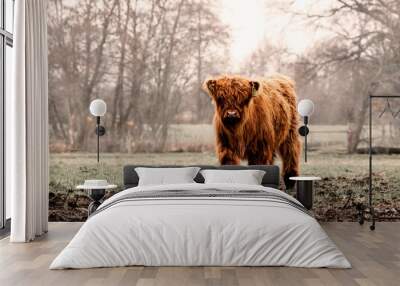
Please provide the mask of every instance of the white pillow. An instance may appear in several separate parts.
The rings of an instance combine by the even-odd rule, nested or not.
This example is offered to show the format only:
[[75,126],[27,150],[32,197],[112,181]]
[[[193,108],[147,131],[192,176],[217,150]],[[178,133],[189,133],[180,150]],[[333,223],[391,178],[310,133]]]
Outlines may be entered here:
[[167,168],[156,168],[138,167],[134,169],[138,175],[139,179],[138,186],[153,185],[176,184],[195,183],[194,179],[201,168],[197,167],[189,167]]
[[200,172],[205,180],[205,184],[212,183],[234,183],[241,184],[258,185],[262,185],[262,180],[266,172],[261,170],[220,170],[206,169],[201,171]]

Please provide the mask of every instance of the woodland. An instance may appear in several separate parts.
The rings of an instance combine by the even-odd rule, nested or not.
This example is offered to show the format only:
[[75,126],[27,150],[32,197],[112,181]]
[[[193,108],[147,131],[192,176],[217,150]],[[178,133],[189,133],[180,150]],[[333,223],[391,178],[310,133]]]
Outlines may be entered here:
[[[298,98],[311,98],[318,108],[312,119],[313,124],[342,125],[347,126],[347,139],[344,147],[348,153],[354,153],[365,145],[365,130],[368,106],[368,94],[400,94],[400,0],[331,0],[329,6],[319,7],[318,0],[306,10],[295,9],[292,4],[297,1],[282,1],[266,0],[265,16],[267,20],[272,10],[292,17],[294,25],[307,27],[316,33],[324,32],[324,36],[316,39],[312,46],[300,54],[292,54],[286,47],[267,37],[241,64],[232,63],[229,54],[231,39],[231,29],[221,20],[219,0],[50,0],[48,11],[49,67],[49,104],[51,152],[90,151],[94,139],[92,135],[95,122],[88,112],[89,101],[98,97],[105,99],[109,107],[104,122],[109,134],[104,139],[104,152],[169,152],[166,142],[172,124],[212,124],[213,107],[209,98],[201,91],[201,84],[208,76],[223,73],[234,73],[257,77],[276,72],[287,74],[296,81]],[[396,118],[384,118],[383,124],[390,126],[381,141],[390,144],[398,144],[400,131],[400,115]],[[379,113],[387,102],[376,102],[375,110]],[[391,108],[400,110],[400,103],[392,101]]]

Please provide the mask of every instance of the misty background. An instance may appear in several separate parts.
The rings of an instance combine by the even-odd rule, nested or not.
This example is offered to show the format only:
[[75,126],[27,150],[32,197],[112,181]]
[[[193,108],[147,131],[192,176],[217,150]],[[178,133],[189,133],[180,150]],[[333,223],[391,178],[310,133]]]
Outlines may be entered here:
[[[238,74],[251,77],[262,77],[275,72],[286,74],[296,80],[298,99],[310,98],[315,102],[315,110],[310,119],[310,126],[308,162],[301,161],[301,175],[321,176],[321,181],[315,182],[314,215],[319,221],[358,221],[356,206],[368,199],[369,170],[367,150],[369,94],[400,94],[400,0],[116,0],[49,0],[48,11],[50,172],[49,221],[84,221],[87,216],[88,196],[76,190],[76,186],[88,179],[105,179],[119,187],[106,195],[108,196],[123,189],[122,169],[126,164],[147,165],[216,165],[218,161],[214,152],[215,142],[212,123],[213,109],[210,99],[200,88],[207,77],[219,74]],[[400,219],[400,155],[378,154],[373,159],[373,198],[376,214],[380,220]],[[373,113],[373,145],[384,154],[390,150],[400,153],[400,100],[374,100]],[[106,135],[101,138],[100,164],[96,159],[95,119],[89,112],[89,104],[95,97],[106,100],[108,110],[102,121],[106,128]]]
[[[50,143],[52,152],[95,152],[95,119],[87,110],[92,99],[101,98],[107,102],[108,110],[103,122],[108,132],[101,140],[103,152],[124,152],[209,151],[214,149],[214,138],[212,124],[213,107],[208,97],[201,89],[202,82],[209,76],[224,73],[260,77],[276,72],[288,75],[296,81],[298,99],[307,98],[314,100],[316,109],[311,118],[311,143],[316,149],[334,145],[332,151],[343,150],[351,154],[365,147],[367,136],[368,94],[400,94],[400,2],[395,0],[332,0],[328,1],[302,0],[279,1],[269,0],[231,1],[225,0],[50,0],[48,10]],[[374,121],[375,145],[394,146],[399,143],[400,123],[400,102],[393,99],[388,102],[393,112],[377,117],[389,105],[385,100],[374,102]]]

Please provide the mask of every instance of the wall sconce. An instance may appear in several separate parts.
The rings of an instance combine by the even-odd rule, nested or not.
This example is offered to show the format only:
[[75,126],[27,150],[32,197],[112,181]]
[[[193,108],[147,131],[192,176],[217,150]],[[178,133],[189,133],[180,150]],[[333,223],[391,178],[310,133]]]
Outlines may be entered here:
[[311,100],[307,99],[302,99],[299,103],[297,108],[300,115],[303,117],[304,121],[304,125],[299,128],[299,134],[305,138],[304,150],[304,154],[305,162],[307,162],[307,135],[309,134],[309,130],[307,126],[308,124],[309,118],[312,114],[314,110],[314,104]]
[[104,135],[106,131],[104,126],[100,125],[100,117],[104,116],[106,112],[107,108],[107,106],[105,102],[101,99],[94,99],[90,104],[90,105],[89,109],[91,114],[96,117],[96,127],[95,132],[97,136],[97,162],[99,162],[99,142],[100,136]]

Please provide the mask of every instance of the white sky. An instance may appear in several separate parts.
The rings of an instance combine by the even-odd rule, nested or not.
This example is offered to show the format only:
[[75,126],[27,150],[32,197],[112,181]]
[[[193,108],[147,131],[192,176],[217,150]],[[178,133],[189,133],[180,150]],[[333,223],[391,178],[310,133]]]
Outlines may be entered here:
[[[309,46],[324,35],[324,31],[316,31],[294,20],[292,16],[283,10],[295,9],[300,12],[308,12],[312,13],[321,12],[332,4],[332,0],[317,1],[315,0],[287,0],[279,1],[279,5],[281,9],[277,8],[278,0],[221,0],[221,20],[230,27],[232,35],[231,60],[236,65],[242,61],[258,47],[265,39],[273,43],[278,43],[289,48],[290,52],[297,54],[303,53]],[[292,2],[291,6],[287,3]]]

